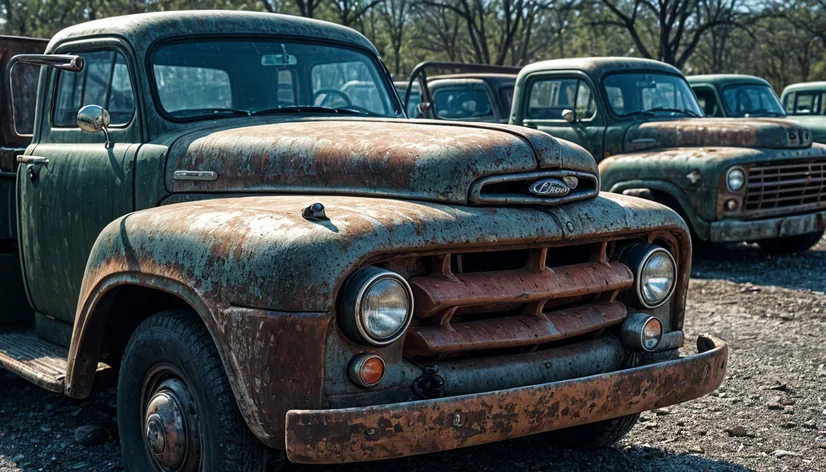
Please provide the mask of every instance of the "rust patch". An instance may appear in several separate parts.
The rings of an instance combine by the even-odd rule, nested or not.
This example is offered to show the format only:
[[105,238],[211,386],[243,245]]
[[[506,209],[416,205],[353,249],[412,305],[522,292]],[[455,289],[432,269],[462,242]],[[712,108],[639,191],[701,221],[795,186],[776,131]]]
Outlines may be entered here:
[[371,407],[334,410],[293,410],[287,413],[287,453],[291,461],[302,463],[341,463],[382,459],[428,453],[488,443],[623,416],[690,400],[713,391],[723,382],[729,349],[722,341],[701,337],[697,344],[701,354],[612,373],[495,392]]

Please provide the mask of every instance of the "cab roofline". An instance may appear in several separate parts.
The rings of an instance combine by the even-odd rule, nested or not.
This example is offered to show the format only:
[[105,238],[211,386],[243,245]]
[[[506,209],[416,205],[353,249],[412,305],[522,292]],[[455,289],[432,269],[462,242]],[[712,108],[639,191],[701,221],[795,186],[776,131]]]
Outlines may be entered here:
[[73,40],[92,37],[111,36],[122,37],[138,51],[146,51],[156,40],[180,37],[227,35],[241,36],[246,35],[259,35],[297,37],[304,37],[313,39],[324,38],[331,41],[353,44],[378,54],[376,49],[368,39],[353,29],[327,22],[295,16],[258,12],[214,10],[198,10],[196,11],[176,11],[145,13],[113,17],[90,21],[66,28],[56,34],[49,43],[47,52],[52,52],[62,43]]

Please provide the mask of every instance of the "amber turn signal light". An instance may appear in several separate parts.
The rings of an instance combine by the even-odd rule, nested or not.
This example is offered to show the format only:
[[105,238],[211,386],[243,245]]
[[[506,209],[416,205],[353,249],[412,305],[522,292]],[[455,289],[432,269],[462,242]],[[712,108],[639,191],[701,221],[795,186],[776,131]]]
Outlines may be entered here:
[[385,373],[386,365],[382,358],[375,354],[362,353],[356,356],[351,360],[348,373],[350,378],[356,385],[366,388],[372,387],[380,383],[383,378]]

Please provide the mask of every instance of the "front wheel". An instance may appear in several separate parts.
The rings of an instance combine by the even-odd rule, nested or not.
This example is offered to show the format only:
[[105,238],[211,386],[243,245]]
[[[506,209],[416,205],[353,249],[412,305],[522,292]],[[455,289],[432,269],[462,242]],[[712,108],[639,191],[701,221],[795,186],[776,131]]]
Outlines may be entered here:
[[180,310],[159,313],[144,321],[133,334],[122,360],[118,386],[117,404],[122,452],[126,469],[135,472],[186,472],[263,471],[266,465],[266,448],[248,429],[239,411],[216,348],[207,330],[193,312]]
[[810,233],[800,235],[761,240],[757,242],[763,251],[774,254],[789,254],[803,252],[807,251],[818,243],[824,235],[824,231]]
[[554,431],[547,433],[551,442],[563,447],[583,449],[596,449],[608,447],[619,441],[629,433],[636,423],[641,414],[634,414],[626,416]]

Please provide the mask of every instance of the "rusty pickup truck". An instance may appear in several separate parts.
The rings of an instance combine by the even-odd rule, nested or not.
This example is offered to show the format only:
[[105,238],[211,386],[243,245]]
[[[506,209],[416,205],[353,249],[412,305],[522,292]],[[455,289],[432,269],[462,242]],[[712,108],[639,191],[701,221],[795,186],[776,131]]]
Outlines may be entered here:
[[505,125],[406,119],[390,75],[373,45],[354,30],[320,21],[272,14],[201,11],[144,14],[98,20],[65,29],[51,40],[45,54],[16,56],[8,70],[30,67],[40,70],[34,136],[15,169],[16,228],[2,240],[3,287],[18,287],[19,308],[0,307],[0,365],[49,390],[80,399],[90,396],[95,379],[117,378],[117,411],[125,469],[133,472],[263,470],[267,457],[286,457],[298,463],[346,463],[429,453],[541,433],[550,440],[588,448],[612,444],[628,432],[642,411],[690,400],[712,391],[724,380],[728,347],[713,337],[699,337],[696,354],[680,356],[692,246],[685,222],[666,206],[629,196],[600,193],[597,163],[583,148],[538,131]]
[[813,144],[810,130],[784,119],[770,118],[706,118],[682,72],[670,65],[647,59],[601,57],[544,61],[527,66],[519,73],[510,123],[538,129],[582,145],[598,159],[603,190],[639,196],[663,203],[676,210],[688,223],[696,242],[756,242],[766,251],[776,253],[806,251],[820,240],[826,226],[826,145]]

